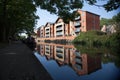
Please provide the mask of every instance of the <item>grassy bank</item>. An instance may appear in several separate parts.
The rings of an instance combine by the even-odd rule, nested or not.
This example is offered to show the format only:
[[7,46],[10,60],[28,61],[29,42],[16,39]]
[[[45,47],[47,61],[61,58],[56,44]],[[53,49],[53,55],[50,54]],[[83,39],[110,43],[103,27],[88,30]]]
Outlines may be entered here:
[[74,44],[78,44],[92,46],[101,47],[99,46],[112,47],[119,47],[120,45],[120,32],[115,33],[111,34],[108,35],[102,32],[98,31],[89,31],[87,32],[81,32],[73,41]]

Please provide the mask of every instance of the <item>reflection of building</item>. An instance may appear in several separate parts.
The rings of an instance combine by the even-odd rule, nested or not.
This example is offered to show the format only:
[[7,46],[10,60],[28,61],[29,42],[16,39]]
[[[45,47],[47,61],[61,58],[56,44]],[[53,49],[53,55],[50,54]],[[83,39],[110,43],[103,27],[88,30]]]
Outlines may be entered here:
[[[57,61],[55,62],[57,62],[59,66],[68,65],[72,67],[77,73],[77,74],[82,75],[88,74],[97,70],[101,68],[101,60],[100,56],[96,56],[92,57],[86,54],[81,54],[80,51],[76,50],[77,49],[73,47],[75,46],[67,45],[51,44],[41,43],[43,44],[39,44],[41,45],[40,48],[38,47],[40,51],[39,51],[42,56],[43,54],[43,52],[45,53],[44,54],[48,60],[53,59]],[[44,48],[45,49],[41,48],[44,44]],[[43,51],[41,50],[45,50]]]
[[[100,56],[96,56],[92,57],[86,54],[78,55],[78,51],[77,54],[74,55],[73,57],[74,57],[71,62],[73,63],[71,63],[73,68],[79,75],[83,75],[88,74],[97,70],[101,68],[101,60]],[[76,53],[76,52],[75,51],[75,53]]]
[[45,47],[44,46],[46,45],[40,45],[37,47],[37,51],[38,49],[40,53],[43,57],[45,53]]
[[50,45],[45,45],[45,55],[46,55],[49,60],[50,58]]
[[56,46],[55,49],[55,59],[63,62],[64,60],[64,56],[65,58],[64,53],[64,48],[60,46]]
[[99,15],[92,13],[87,11],[77,10],[77,13],[80,15],[73,20],[75,21],[70,21],[66,24],[62,19],[63,18],[59,18],[54,22],[56,23],[46,23],[46,25],[44,26],[42,26],[39,28],[38,29],[37,37],[38,35],[37,41],[52,40],[62,40],[60,39],[72,40],[81,32],[85,32],[89,30],[99,30],[100,28],[99,23],[100,25]]

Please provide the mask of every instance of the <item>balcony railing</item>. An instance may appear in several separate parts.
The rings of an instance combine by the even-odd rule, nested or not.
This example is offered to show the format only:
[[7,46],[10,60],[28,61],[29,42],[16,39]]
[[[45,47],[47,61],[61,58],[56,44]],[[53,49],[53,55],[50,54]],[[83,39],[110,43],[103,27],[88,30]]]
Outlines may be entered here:
[[76,50],[75,52],[76,56],[81,56],[79,51]]
[[80,58],[75,58],[76,63],[82,64],[82,59]]
[[59,53],[63,53],[63,49],[59,48],[56,48],[56,52]]
[[48,30],[44,33],[49,33],[51,31]]
[[46,47],[46,50],[49,50],[49,47]]
[[50,52],[51,51],[46,49],[46,52]]
[[57,32],[56,35],[63,35],[63,33],[61,32]]
[[49,26],[48,26],[44,29],[49,29],[51,27]]
[[76,32],[80,32],[80,28],[76,28],[75,31]]
[[46,36],[46,38],[49,38],[49,36]]
[[79,16],[74,19],[76,20],[80,20],[80,16]]
[[56,26],[56,27],[64,24],[64,22],[59,22],[61,23],[57,23]]
[[55,55],[59,58],[63,58],[63,55],[61,54],[56,53],[58,54]]
[[62,30],[62,27],[58,27],[57,29],[56,27],[56,31]]
[[83,69],[82,68],[82,64],[75,64],[75,67],[79,70]]
[[74,26],[76,27],[81,25],[81,23],[79,22],[75,22]]
[[46,50],[46,55],[51,53],[47,51]]
[[50,37],[49,33],[48,35],[47,33],[46,38]]

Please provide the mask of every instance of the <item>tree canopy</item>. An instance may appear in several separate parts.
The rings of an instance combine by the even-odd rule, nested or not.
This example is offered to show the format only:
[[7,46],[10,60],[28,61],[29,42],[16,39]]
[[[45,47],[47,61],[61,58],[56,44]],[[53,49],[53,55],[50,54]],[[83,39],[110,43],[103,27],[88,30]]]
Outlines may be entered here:
[[102,27],[103,25],[107,25],[105,26],[110,25],[115,25],[116,30],[119,31],[120,31],[120,11],[118,14],[113,16],[111,19],[101,18],[100,23],[100,27]]
[[102,29],[103,25],[111,25],[112,23],[112,19],[101,18],[100,22],[100,26]]
[[[39,17],[35,14],[36,10],[36,8],[40,8],[48,11],[52,14],[55,14],[61,17],[66,22],[70,21],[68,20],[73,20],[75,16],[76,12],[74,12],[78,9],[82,8],[84,4],[84,1],[88,2],[88,4],[95,5],[95,2],[96,4],[97,0],[0,0],[0,23],[1,27],[0,32],[1,39],[0,41],[6,41],[10,35],[11,36],[12,36],[24,31],[30,34],[31,33],[32,33],[35,26],[36,22]],[[108,3],[102,6],[108,11],[112,11],[111,10],[119,8],[120,4],[120,1],[118,0],[108,0]],[[114,1],[115,3],[112,2]]]
[[120,11],[118,14],[112,17],[113,24],[117,25],[116,26],[116,30],[120,32]]

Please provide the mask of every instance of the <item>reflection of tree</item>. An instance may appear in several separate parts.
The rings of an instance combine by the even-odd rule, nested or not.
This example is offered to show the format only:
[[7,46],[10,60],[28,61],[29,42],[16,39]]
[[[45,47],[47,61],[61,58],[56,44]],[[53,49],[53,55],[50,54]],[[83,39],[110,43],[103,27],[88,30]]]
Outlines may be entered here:
[[90,46],[92,47],[79,45],[78,44],[76,45],[74,45],[77,50],[78,50],[82,53],[86,53],[91,55],[91,56],[97,53],[106,53],[104,52],[108,53],[111,51],[106,47],[96,47]]
[[[117,58],[117,60],[115,61],[115,65],[120,68],[120,57]],[[120,56],[120,55],[119,55]]]
[[103,54],[102,59],[103,63],[105,63],[114,62],[117,67],[120,67],[120,62],[119,64],[120,60],[120,57],[118,55],[108,54]]
[[116,61],[114,61],[116,66],[119,67],[120,67],[120,52],[119,47],[115,47],[110,49],[115,53],[113,55],[117,58],[113,59]]
[[77,50],[81,51],[81,53],[86,53],[90,55],[91,56],[95,56],[96,54],[100,54],[102,58],[102,62],[105,63],[114,62],[117,67],[120,67],[120,62],[119,64],[120,60],[120,53],[119,55],[120,51],[119,48],[114,47],[110,48],[104,47],[95,48],[97,47],[92,47],[84,46],[76,45],[74,46],[78,49]]

